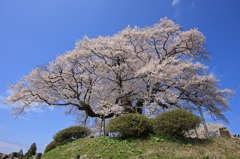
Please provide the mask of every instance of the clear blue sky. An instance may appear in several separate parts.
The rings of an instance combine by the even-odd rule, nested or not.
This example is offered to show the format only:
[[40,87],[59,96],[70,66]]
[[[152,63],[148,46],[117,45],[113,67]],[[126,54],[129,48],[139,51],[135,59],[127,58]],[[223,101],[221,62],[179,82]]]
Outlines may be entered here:
[[226,112],[226,115],[230,122],[230,124],[223,123],[234,133],[240,133],[240,48],[239,46],[240,42],[240,1],[236,0],[128,0],[115,1],[111,0],[25,0],[0,0],[0,104],[0,152],[5,152],[18,151],[22,148],[25,152],[33,142],[37,143],[38,151],[43,151],[46,145],[52,140],[52,136],[59,130],[74,124],[72,116],[65,116],[62,110],[52,110],[48,109],[44,110],[34,109],[15,120],[11,115],[12,112],[9,105],[4,104],[3,99],[9,95],[8,84],[14,84],[36,67],[47,63],[54,60],[56,56],[74,48],[76,41],[81,39],[85,35],[92,37],[111,35],[116,33],[129,25],[142,27],[152,25],[158,22],[160,18],[166,17],[183,26],[184,29],[197,28],[206,36],[206,46],[211,55],[212,61],[204,63],[209,67],[209,72],[217,76],[220,80],[220,88],[229,88],[235,90],[236,94],[234,98],[229,101],[233,111]]

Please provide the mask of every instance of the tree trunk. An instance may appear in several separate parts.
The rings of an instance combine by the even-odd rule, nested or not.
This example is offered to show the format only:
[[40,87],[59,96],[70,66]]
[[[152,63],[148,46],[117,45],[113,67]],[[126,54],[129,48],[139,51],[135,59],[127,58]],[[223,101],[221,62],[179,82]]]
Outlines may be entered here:
[[87,110],[85,110],[85,115],[86,115],[83,122],[84,127],[86,127],[87,124],[88,114]]
[[[94,118],[92,117],[97,117],[101,118],[101,115],[95,113],[91,107],[90,105],[84,103],[84,108],[79,108],[78,106],[78,110],[82,111],[83,110],[84,110],[87,117],[89,117]],[[114,113],[112,113],[106,116],[104,117],[106,118],[110,118],[114,116]]]

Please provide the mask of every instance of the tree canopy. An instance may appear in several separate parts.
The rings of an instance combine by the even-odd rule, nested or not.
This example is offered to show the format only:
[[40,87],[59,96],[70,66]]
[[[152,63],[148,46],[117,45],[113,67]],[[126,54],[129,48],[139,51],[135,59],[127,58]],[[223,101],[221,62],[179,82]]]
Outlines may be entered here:
[[30,147],[29,149],[24,156],[24,158],[28,159],[29,158],[30,158],[36,154],[37,148],[36,143],[33,143]]
[[192,29],[184,31],[181,26],[166,18],[162,18],[160,22],[150,27],[141,28],[137,27],[132,28],[128,27],[112,36],[92,38],[85,37],[76,43],[75,49],[57,57],[55,61],[44,66],[35,68],[30,74],[14,85],[9,85],[13,92],[7,100],[10,103],[17,103],[15,110],[17,115],[33,105],[64,106],[70,107],[73,110],[83,111],[87,117],[99,117],[103,115],[106,117],[111,117],[117,113],[125,113],[134,112],[145,107],[149,114],[155,113],[159,109],[174,106],[187,109],[195,110],[199,108],[209,113],[214,117],[227,121],[223,113],[230,109],[227,99],[233,95],[233,91],[228,89],[219,89],[217,78],[207,72],[208,67],[201,63],[201,61],[208,60],[209,56],[205,46],[205,38],[203,34],[196,29]]

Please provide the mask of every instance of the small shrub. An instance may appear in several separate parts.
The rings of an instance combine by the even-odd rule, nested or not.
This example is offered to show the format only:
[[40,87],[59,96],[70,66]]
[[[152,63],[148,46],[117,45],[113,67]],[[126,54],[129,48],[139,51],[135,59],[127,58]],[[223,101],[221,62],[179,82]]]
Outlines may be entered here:
[[119,137],[124,138],[144,137],[148,136],[152,131],[152,127],[147,117],[143,116],[139,114],[134,114],[130,113],[132,114],[127,114],[120,116],[117,117],[110,120],[106,128],[107,131],[111,133],[119,133]]
[[201,119],[197,116],[192,113],[189,112],[181,109],[176,109],[164,113],[160,115],[155,119],[154,126],[154,130],[155,134],[160,135],[180,136],[183,136],[185,132],[189,131],[189,130],[193,129],[199,125],[201,121]]
[[155,128],[153,128],[155,123],[156,118],[148,118],[149,123],[151,126],[151,130],[149,130],[152,135],[156,134],[155,133],[153,129]]
[[56,148],[59,144],[58,142],[54,141],[50,142],[46,147],[44,153],[46,153]]
[[83,138],[91,134],[91,130],[85,127],[79,126],[74,126],[67,128],[60,131],[54,136],[54,140],[58,143],[60,144],[68,142],[81,138]]

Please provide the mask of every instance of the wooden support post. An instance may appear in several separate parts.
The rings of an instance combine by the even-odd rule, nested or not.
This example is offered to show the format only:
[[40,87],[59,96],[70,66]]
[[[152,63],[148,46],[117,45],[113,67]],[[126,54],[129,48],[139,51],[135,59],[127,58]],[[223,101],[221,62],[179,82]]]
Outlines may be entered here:
[[105,123],[105,116],[103,116],[103,132],[104,136],[106,136]]
[[103,122],[103,117],[101,115],[101,119],[100,130],[100,135],[98,136],[102,136],[102,132]]

